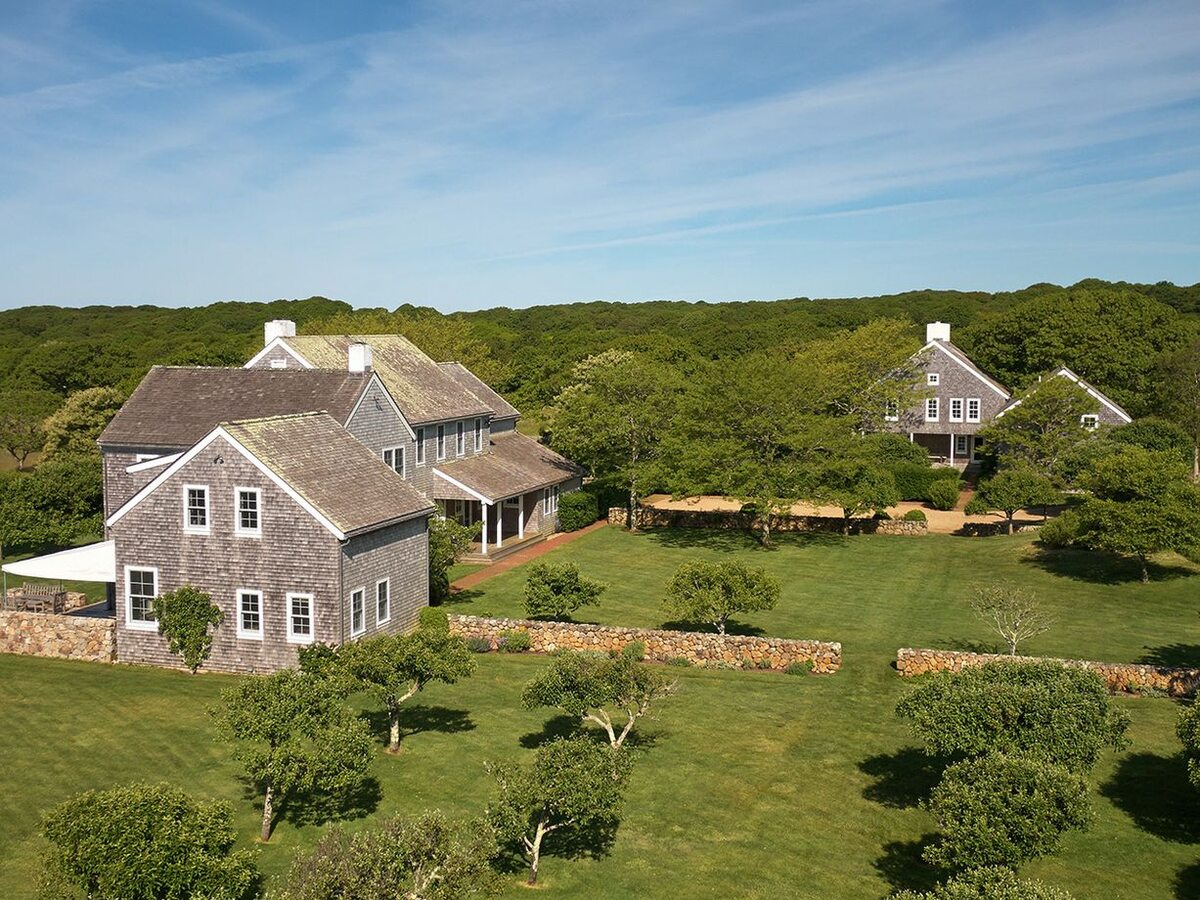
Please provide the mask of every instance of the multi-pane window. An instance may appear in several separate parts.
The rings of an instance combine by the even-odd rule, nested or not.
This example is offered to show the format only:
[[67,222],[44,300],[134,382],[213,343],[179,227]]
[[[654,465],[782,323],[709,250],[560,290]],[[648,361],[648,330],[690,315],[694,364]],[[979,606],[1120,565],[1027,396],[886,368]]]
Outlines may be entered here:
[[127,621],[132,625],[143,627],[153,627],[156,620],[153,611],[152,602],[156,594],[157,571],[153,569],[128,568],[126,572],[127,590]]
[[460,420],[456,424],[456,455],[462,457],[465,453],[465,422]]
[[979,398],[968,398],[966,408],[966,421],[972,423],[976,423],[980,422],[980,416],[981,402]]
[[376,583],[377,618],[377,622],[381,624],[390,620],[390,583],[387,578]]
[[436,429],[436,457],[439,461],[445,459],[446,453],[446,446],[445,425],[438,425]]
[[238,590],[238,610],[237,631],[238,637],[245,638],[261,639],[263,635],[263,619],[262,596],[261,592],[252,590]]
[[185,516],[184,521],[185,531],[197,533],[207,533],[209,529],[208,489],[204,486],[187,485],[184,490],[185,500]]
[[925,405],[925,420],[928,422],[938,422],[940,415],[940,402],[939,398],[927,398]]
[[366,627],[365,614],[365,589],[360,588],[353,591],[351,595],[351,634],[356,635],[363,633]]
[[939,385],[940,381],[940,373],[927,373],[927,384],[931,386],[935,386]]
[[256,488],[239,488],[235,489],[236,506],[235,513],[235,532],[241,535],[250,535],[257,536],[261,535],[261,491]]
[[424,465],[426,460],[425,439],[425,428],[417,428],[415,432],[416,437],[415,442],[416,465]]
[[1081,423],[1084,428],[1088,430],[1095,430],[1099,428],[1099,416],[1095,414],[1086,414],[1081,417]]
[[558,505],[560,489],[557,485],[552,488],[543,489],[543,514],[548,515],[556,513],[558,509]]
[[955,454],[960,457],[967,458],[969,451],[968,441],[969,435],[955,435]]
[[395,447],[382,450],[383,461],[398,474],[404,477],[406,473],[405,464],[405,447]]
[[897,400],[893,399],[885,401],[884,415],[885,421],[898,421],[899,405]]
[[483,442],[482,438],[483,434],[482,422],[482,418],[474,418],[474,450],[476,453],[481,452]]
[[310,643],[313,639],[313,599],[311,595],[301,594],[288,594],[288,641],[294,643]]
[[949,402],[949,422],[963,422],[963,398],[951,398]]

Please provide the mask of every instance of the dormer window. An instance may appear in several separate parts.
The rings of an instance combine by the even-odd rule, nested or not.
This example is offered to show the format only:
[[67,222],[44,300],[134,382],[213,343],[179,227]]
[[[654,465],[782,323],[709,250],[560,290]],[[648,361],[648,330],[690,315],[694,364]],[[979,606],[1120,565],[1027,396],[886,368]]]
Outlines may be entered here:
[[930,386],[938,386],[940,383],[940,373],[927,373],[927,384]]
[[253,537],[261,537],[262,533],[261,524],[261,490],[257,488],[239,487],[235,489],[235,533],[240,536]]

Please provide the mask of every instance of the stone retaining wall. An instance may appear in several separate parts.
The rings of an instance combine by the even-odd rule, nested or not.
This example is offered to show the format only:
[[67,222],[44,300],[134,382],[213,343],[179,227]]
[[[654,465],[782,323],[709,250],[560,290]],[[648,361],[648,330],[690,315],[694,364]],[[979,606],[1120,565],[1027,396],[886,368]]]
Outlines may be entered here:
[[[684,528],[748,530],[755,526],[755,515],[739,512],[663,509],[640,507],[634,513],[635,528]],[[853,518],[850,524],[850,534],[882,534],[916,536],[928,534],[927,522],[893,519]],[[790,515],[774,518],[771,529],[776,532],[812,532],[816,531],[841,533],[844,522],[838,517]],[[615,507],[608,510],[608,524],[626,527],[629,512],[623,507]]]
[[115,658],[115,619],[12,611],[0,611],[0,652],[48,657],[104,662],[113,662]]
[[640,642],[645,645],[647,659],[663,662],[680,658],[700,667],[742,667],[744,662],[756,668],[784,669],[793,663],[812,662],[814,673],[831,674],[841,666],[841,643],[764,637],[689,632],[463,615],[449,615],[451,631],[466,638],[488,640],[493,649],[498,649],[501,632],[514,630],[525,631],[530,635],[531,651],[548,653],[563,650],[602,652],[618,652],[629,643]]
[[967,667],[976,666],[995,661],[1037,662],[1050,660],[1068,666],[1083,668],[1097,672],[1113,691],[1125,691],[1140,692],[1148,690],[1161,691],[1175,697],[1192,696],[1200,683],[1200,669],[1168,667],[1139,664],[1108,663],[1091,661],[972,653],[963,651],[903,648],[897,651],[896,667],[901,676],[909,677],[944,671],[958,672]]

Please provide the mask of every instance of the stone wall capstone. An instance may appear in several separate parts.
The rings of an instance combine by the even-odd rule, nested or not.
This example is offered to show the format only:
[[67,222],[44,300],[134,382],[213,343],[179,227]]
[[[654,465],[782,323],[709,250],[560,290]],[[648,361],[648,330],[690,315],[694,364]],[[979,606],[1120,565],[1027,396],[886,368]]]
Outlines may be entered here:
[[[682,528],[748,530],[753,527],[755,518],[752,514],[739,512],[667,509],[640,507],[633,513],[636,528]],[[922,536],[928,533],[928,522],[897,519],[852,518],[849,530],[851,534],[879,534],[913,536]],[[772,530],[778,532],[828,532],[841,533],[844,523],[840,517],[789,515],[773,519]],[[629,512],[623,507],[613,507],[608,510],[608,523],[626,528]]]
[[564,650],[600,652],[618,652],[629,643],[640,642],[645,645],[645,658],[662,662],[681,658],[698,667],[742,667],[744,662],[752,666],[781,670],[794,663],[812,662],[814,674],[832,674],[841,666],[841,643],[833,642],[650,629],[505,618],[495,618],[464,615],[449,615],[451,631],[468,639],[487,640],[493,650],[498,648],[502,632],[517,630],[529,633],[531,651],[549,653]]
[[1173,697],[1192,696],[1200,683],[1200,668],[1167,667],[1143,664],[1126,664],[1039,657],[1012,656],[1004,654],[985,654],[948,650],[903,648],[897,651],[896,667],[902,677],[911,677],[937,672],[960,672],[965,668],[998,661],[1033,662],[1053,661],[1068,666],[1094,671],[1104,679],[1110,690],[1140,692],[1150,690],[1161,691]]
[[113,662],[115,657],[115,621],[111,618],[105,618],[13,611],[0,611],[0,652],[27,655],[101,662]]

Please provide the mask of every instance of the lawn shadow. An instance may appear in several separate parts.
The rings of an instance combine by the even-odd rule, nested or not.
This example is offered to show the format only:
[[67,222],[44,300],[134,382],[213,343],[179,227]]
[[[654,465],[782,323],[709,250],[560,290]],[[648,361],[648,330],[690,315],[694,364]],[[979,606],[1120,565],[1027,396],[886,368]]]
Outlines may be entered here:
[[[610,854],[619,826],[619,820],[603,820],[588,827],[569,826],[556,830],[545,838],[541,855],[542,872],[547,858],[576,859],[584,858],[599,859]],[[523,853],[519,839],[506,844],[493,862],[498,871],[511,875],[528,871],[529,864]]]
[[[309,825],[324,825],[331,822],[364,818],[374,813],[382,799],[383,794],[380,782],[373,776],[367,776],[358,783],[343,790],[330,791],[315,787],[311,790],[286,796],[276,807],[274,827],[285,820],[298,827]],[[243,776],[241,780],[243,785],[244,798],[253,803],[261,815],[263,801],[262,795],[255,784]]]
[[1200,819],[1195,814],[1194,790],[1188,779],[1186,760],[1182,754],[1169,757],[1144,752],[1126,756],[1119,761],[1113,777],[1100,788],[1100,792],[1131,818],[1138,829],[1174,843],[1200,844]]
[[[692,622],[677,621],[662,622],[659,628],[670,631],[696,632],[716,634],[717,630],[710,625]],[[740,636],[762,636],[766,634],[763,628],[731,620],[726,622],[726,634]]]
[[448,606],[471,603],[484,596],[483,591],[474,588],[458,589],[452,589],[449,596],[442,599],[436,604],[431,605],[444,606]]
[[[420,704],[402,707],[400,718],[401,739],[418,733],[435,731],[450,734],[456,734],[473,730],[476,726],[468,711]],[[376,710],[361,711],[359,717],[367,722],[372,732],[383,736],[383,742],[388,744],[390,723],[386,710]]]
[[880,754],[866,758],[858,763],[859,770],[877,780],[862,790],[864,798],[882,805],[895,808],[907,808],[914,807],[929,795],[940,779],[947,761],[939,757],[934,757],[915,747],[909,747],[890,754]]
[[1135,661],[1144,664],[1172,667],[1195,667],[1200,666],[1200,645],[1177,643],[1158,647],[1145,647],[1145,652]]
[[[1038,567],[1051,574],[1096,584],[1114,585],[1140,581],[1141,571],[1137,560],[1101,551],[1095,551],[1076,548],[1052,548],[1038,547],[1034,552],[1023,557],[1022,562]],[[1151,582],[1191,576],[1194,572],[1183,565],[1165,565],[1151,561],[1147,567]]]
[[931,649],[939,649],[961,651],[980,654],[1001,654],[1006,652],[1006,648],[1000,644],[982,640],[951,638],[936,639],[930,643]]
[[[600,727],[592,723],[582,723],[579,718],[564,714],[558,714],[547,720],[540,731],[529,732],[517,739],[521,746],[527,749],[536,749],[553,740],[581,735],[588,737],[607,747],[609,743],[607,735]],[[651,748],[660,740],[658,732],[648,733],[640,729],[644,723],[643,719],[625,739],[622,746],[625,751],[638,751]]]
[[946,873],[940,868],[927,863],[923,858],[924,850],[937,840],[936,833],[927,833],[919,839],[906,841],[895,841],[884,845],[882,854],[874,860],[873,866],[894,890],[928,891],[932,889],[942,880]]
[[1200,862],[1196,862],[1180,869],[1173,880],[1173,892],[1176,900],[1195,900],[1200,897]]
[[763,549],[757,537],[749,531],[738,529],[667,528],[646,530],[641,533],[646,540],[664,547],[675,549],[705,549],[720,552],[731,552],[758,549]]

